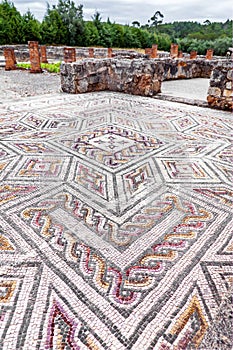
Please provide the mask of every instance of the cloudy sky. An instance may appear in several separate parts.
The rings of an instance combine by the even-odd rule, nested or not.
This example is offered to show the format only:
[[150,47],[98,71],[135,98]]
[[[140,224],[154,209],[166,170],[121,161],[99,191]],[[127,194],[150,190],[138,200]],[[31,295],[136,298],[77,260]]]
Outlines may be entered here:
[[[169,22],[187,20],[197,21],[201,23],[207,19],[211,21],[225,21],[233,18],[232,7],[232,0],[162,0],[158,1],[150,0],[120,0],[116,1],[106,0],[100,0],[96,1],[92,0],[86,0],[80,1],[74,0],[76,4],[83,4],[84,8],[84,19],[87,20],[97,11],[101,13],[102,20],[104,21],[109,17],[111,21],[124,24],[130,24],[135,20],[139,21],[142,24],[146,24],[149,18],[158,10],[164,15],[164,22]],[[18,10],[24,14],[29,8],[38,20],[42,20],[45,13],[46,12],[47,2],[51,5],[57,4],[57,0],[48,1],[43,0],[39,1],[23,0],[12,0]]]

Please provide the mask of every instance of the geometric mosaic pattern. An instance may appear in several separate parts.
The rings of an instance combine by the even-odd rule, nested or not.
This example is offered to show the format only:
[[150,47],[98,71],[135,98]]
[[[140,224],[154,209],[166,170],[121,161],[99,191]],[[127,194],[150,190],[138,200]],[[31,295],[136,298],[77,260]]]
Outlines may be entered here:
[[231,182],[232,177],[231,117],[229,113],[117,93],[102,92],[93,94],[75,95],[59,94],[41,97],[33,97],[1,105],[0,112],[0,349],[43,350],[47,349],[152,350],[197,349],[215,316],[222,297],[229,289],[232,282],[232,259],[233,243],[231,234],[233,197]]

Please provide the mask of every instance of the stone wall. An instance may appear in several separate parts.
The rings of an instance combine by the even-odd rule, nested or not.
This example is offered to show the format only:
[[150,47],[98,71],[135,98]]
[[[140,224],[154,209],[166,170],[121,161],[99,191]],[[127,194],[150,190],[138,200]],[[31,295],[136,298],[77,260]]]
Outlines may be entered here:
[[112,58],[113,59],[87,59],[78,61],[71,64],[62,63],[61,68],[61,84],[63,92],[76,93],[82,93],[86,92],[106,90],[126,92],[132,94],[148,96],[153,96],[161,91],[161,82],[164,80],[201,77],[206,78],[210,77],[211,72],[217,64],[217,61],[213,61],[182,59],[132,59],[132,60]]
[[233,69],[232,60],[229,61],[221,62],[214,68],[211,74],[210,82],[210,86],[208,90],[208,94],[207,99],[209,106],[216,108],[228,110],[233,110]]
[[[19,62],[29,62],[29,52],[28,45],[0,45],[0,56],[2,56],[5,48],[13,48],[15,52],[16,60]],[[46,46],[47,58],[53,60],[57,60],[64,61],[64,46]],[[142,54],[134,50],[116,50],[112,49],[113,57],[133,59],[134,58],[144,58],[147,56],[144,54]],[[84,47],[82,48],[75,48],[77,60],[89,57],[89,48]],[[108,55],[108,48],[94,48],[94,58],[106,58]]]
[[146,60],[134,59],[130,60],[124,59],[119,60],[114,58],[112,59],[95,59],[83,60],[79,62],[69,63],[62,63],[61,68],[61,83],[62,91],[70,93],[83,93],[87,92],[108,90],[112,91],[123,92],[131,94],[146,96],[152,96],[161,91],[161,82],[164,70],[163,63],[152,60]]
[[[28,45],[23,44],[21,45],[0,45],[0,56],[3,56],[4,48],[13,48],[15,51],[15,55],[18,62],[25,62],[29,61],[29,54]],[[125,50],[127,49],[118,50],[112,49],[113,57],[133,59],[134,58],[147,58],[149,56],[134,50]],[[64,46],[46,46],[47,58],[51,60],[56,60],[63,61],[64,57]],[[79,48],[75,47],[77,60],[89,57],[89,48],[85,47]],[[94,58],[108,58],[108,48],[94,48]],[[157,58],[165,58],[170,59],[170,52],[157,51]],[[183,53],[183,58],[189,58],[189,54]],[[207,57],[198,55],[198,58],[205,60]],[[214,56],[213,59],[221,59],[220,57]]]
[[201,78],[210,78],[211,73],[214,67],[218,64],[218,60],[208,60],[197,58],[199,59],[189,59],[183,58],[181,59],[163,59],[164,67],[163,80],[182,79]]

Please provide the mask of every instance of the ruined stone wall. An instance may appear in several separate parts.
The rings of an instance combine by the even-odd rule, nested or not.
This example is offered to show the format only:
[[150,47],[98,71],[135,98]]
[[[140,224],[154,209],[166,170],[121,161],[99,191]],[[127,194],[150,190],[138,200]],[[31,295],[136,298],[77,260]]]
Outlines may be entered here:
[[163,80],[181,79],[200,78],[210,78],[211,73],[213,69],[219,62],[215,60],[208,60],[197,58],[199,59],[187,59],[183,58],[181,59],[163,59],[164,65],[164,69]]
[[206,61],[198,59],[194,60],[186,59],[132,59],[133,60],[112,58],[113,59],[92,59],[79,60],[70,64],[61,64],[61,84],[63,92],[78,93],[107,90],[126,92],[132,94],[148,96],[152,96],[160,92],[161,88],[161,83],[163,80],[178,79],[186,79],[200,77],[206,78],[210,77],[211,72],[218,62],[213,60]]
[[233,110],[233,69],[232,60],[229,61],[221,62],[212,70],[210,81],[210,86],[209,86],[207,99],[209,106],[222,109],[229,110]]
[[[19,62],[29,62],[29,52],[28,45],[2,45],[0,48],[0,56],[3,56],[4,48],[13,48],[15,52],[16,60]],[[64,46],[46,46],[47,59],[50,59],[63,61],[64,57]],[[146,55],[133,50],[116,50],[112,50],[114,57],[123,58],[127,58],[131,59],[136,58],[145,58]],[[89,48],[84,47],[82,48],[75,48],[76,54],[77,59],[83,59],[89,57]],[[108,48],[94,48],[94,58],[106,58],[108,55]]]
[[154,60],[146,60],[134,59],[130,60],[124,59],[119,60],[114,58],[115,59],[90,59],[66,64],[62,62],[61,69],[61,83],[62,91],[70,93],[83,93],[87,92],[108,90],[112,91],[123,92],[131,94],[146,96],[152,96],[160,92],[162,76],[163,76],[163,64]]

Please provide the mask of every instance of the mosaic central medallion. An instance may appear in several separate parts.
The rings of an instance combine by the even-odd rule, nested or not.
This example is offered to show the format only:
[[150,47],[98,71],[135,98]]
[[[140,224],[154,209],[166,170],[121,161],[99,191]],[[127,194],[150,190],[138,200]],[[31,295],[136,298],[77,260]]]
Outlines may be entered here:
[[155,152],[166,144],[156,138],[146,135],[134,130],[122,128],[121,126],[109,125],[105,127],[96,129],[80,134],[75,133],[59,140],[60,144],[77,156],[84,158],[88,161],[91,161],[108,169],[116,169],[134,160]]
[[113,153],[120,152],[129,147],[132,147],[135,143],[135,141],[126,138],[118,135],[111,134],[107,134],[102,136],[94,138],[89,141],[92,145],[105,151],[111,152]]

